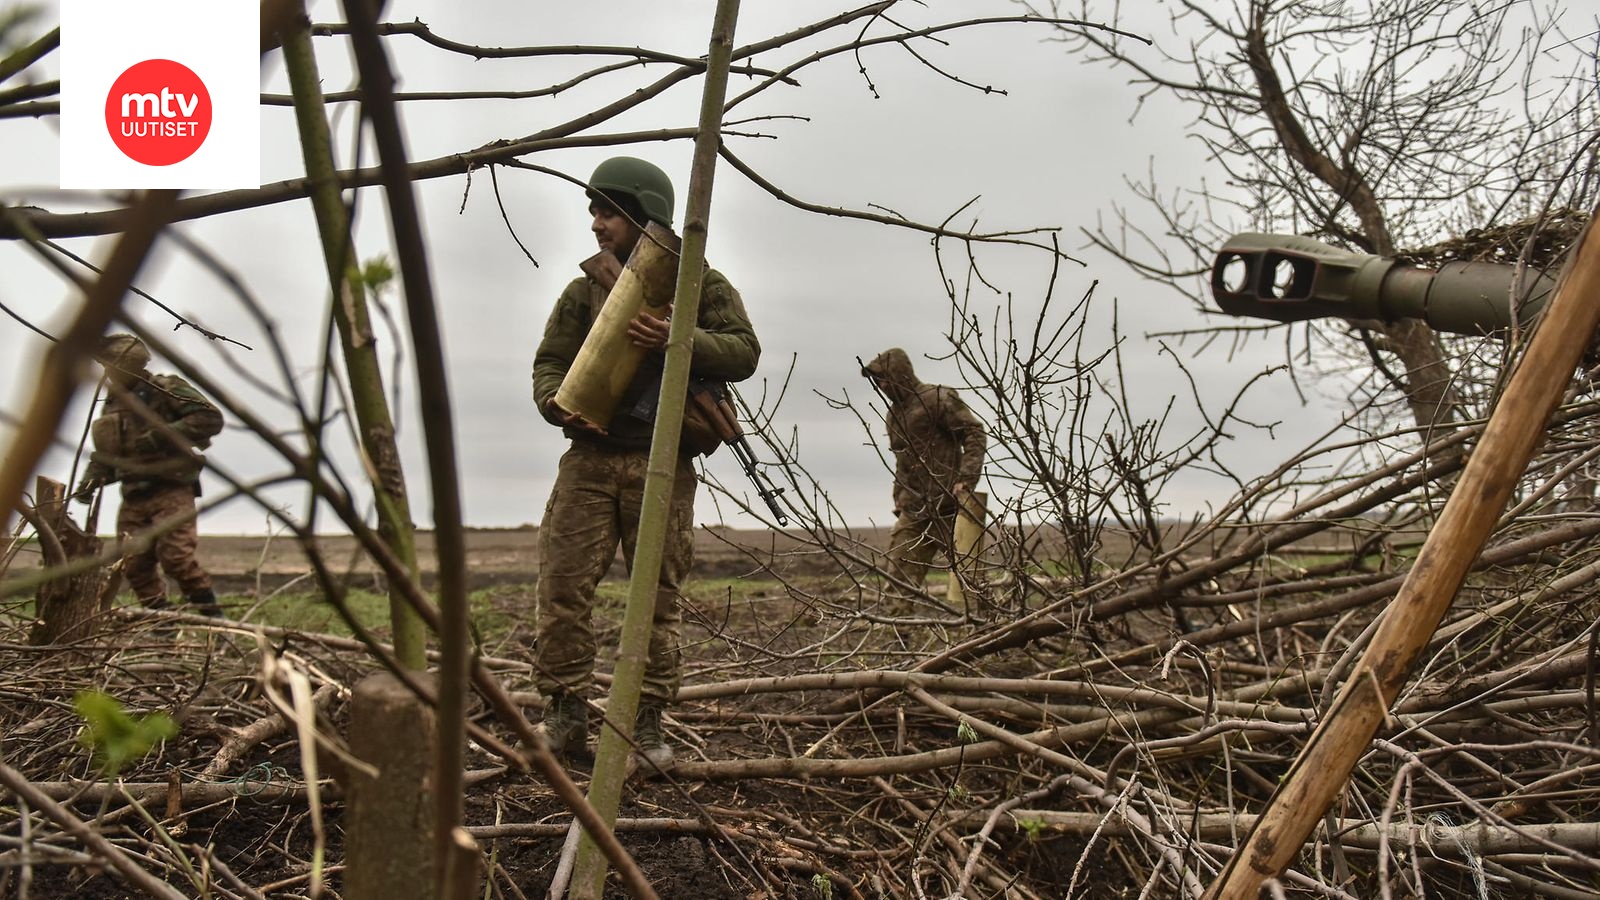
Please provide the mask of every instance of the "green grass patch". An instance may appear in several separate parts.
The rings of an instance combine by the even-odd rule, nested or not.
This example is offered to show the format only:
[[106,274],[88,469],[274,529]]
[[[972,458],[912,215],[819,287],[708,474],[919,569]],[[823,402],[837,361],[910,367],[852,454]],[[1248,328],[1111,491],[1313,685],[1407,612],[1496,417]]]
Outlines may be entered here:
[[[486,640],[501,636],[519,624],[531,624],[534,606],[534,585],[500,585],[471,592],[468,596],[471,620]],[[350,636],[350,631],[332,605],[324,602],[319,592],[281,593],[262,604],[251,619],[263,624],[297,630]],[[755,581],[739,578],[691,579],[684,592],[696,602],[723,602],[731,589],[736,599],[751,591],[770,591],[779,584],[774,581]],[[353,588],[347,593],[347,604],[359,620],[377,633],[388,635],[389,601],[387,595],[368,590]],[[596,590],[595,616],[620,619],[626,604],[629,584],[621,580],[606,580]],[[254,599],[244,595],[227,595],[220,598],[228,609],[238,612],[251,608]]]
[[[730,591],[736,600],[753,593],[771,592],[781,584],[775,580],[758,580],[736,577],[708,578],[703,579],[691,576],[683,589],[683,593],[689,600],[701,604],[719,604],[727,600]],[[625,608],[630,584],[624,580],[606,580],[599,585],[596,592],[596,616],[620,617]],[[528,588],[530,599],[532,594],[532,588]]]
[[[293,630],[350,637],[354,634],[337,610],[316,592],[279,594],[262,603],[252,616],[250,621]],[[468,596],[470,622],[485,641],[497,640],[513,629],[525,616],[531,617],[533,604],[532,588],[527,586],[498,586],[471,592]],[[346,595],[346,604],[355,618],[377,636],[385,639],[391,632],[389,623],[390,605],[388,595],[361,589],[351,589]],[[254,599],[233,594],[220,599],[230,611],[240,612],[250,608]]]
[[1380,571],[1413,562],[1421,550],[1420,544],[1407,543],[1393,546],[1386,552],[1372,552],[1357,558],[1350,552],[1342,552],[1335,550],[1298,550],[1291,548],[1278,550],[1267,559],[1269,570],[1281,574],[1296,574],[1297,570],[1314,570],[1332,566],[1349,566],[1371,571]]
[[[280,592],[256,606],[256,598],[248,594],[223,594],[219,598],[231,615],[238,616],[253,608],[249,622],[298,631],[353,637],[353,632],[332,604],[325,602],[320,591]],[[534,586],[530,584],[494,585],[468,594],[470,624],[484,645],[494,645],[519,626],[531,630],[534,610]],[[726,578],[690,579],[685,591],[693,603],[715,608],[726,602],[730,592],[736,602],[752,593],[769,595],[781,588],[777,581]],[[371,590],[351,587],[346,595],[346,604],[356,619],[381,640],[390,636],[388,595]],[[620,622],[626,603],[628,584],[625,580],[606,580],[597,587],[595,613],[597,620]],[[14,605],[0,607],[0,616],[28,616],[31,612],[31,598]],[[120,602],[132,602],[131,596],[125,591]]]
[[[251,621],[266,625],[301,631],[351,636],[351,631],[333,605],[324,601],[319,592],[284,592],[271,597],[254,610]],[[346,594],[346,604],[357,620],[374,631],[388,634],[389,601],[387,595],[360,589],[351,589]],[[252,598],[233,595],[220,598],[226,608],[236,613],[251,608]]]

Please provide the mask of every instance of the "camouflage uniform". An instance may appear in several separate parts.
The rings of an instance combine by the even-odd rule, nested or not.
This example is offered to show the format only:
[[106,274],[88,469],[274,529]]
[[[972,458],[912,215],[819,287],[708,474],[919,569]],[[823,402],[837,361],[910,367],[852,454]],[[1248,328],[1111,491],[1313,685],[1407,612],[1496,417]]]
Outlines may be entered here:
[[[663,356],[651,353],[627,388],[605,437],[566,427],[572,445],[562,458],[540,529],[541,572],[536,595],[536,683],[546,698],[556,691],[582,693],[592,682],[596,651],[592,617],[595,588],[614,559],[619,541],[631,565],[654,423],[632,413],[650,391],[658,391]],[[681,619],[677,600],[692,561],[695,474],[692,454],[678,459],[642,698],[663,705],[674,699],[680,679],[679,656]],[[704,279],[691,367],[694,377],[739,382],[754,373],[761,350],[738,293],[718,271],[708,270]],[[607,296],[605,288],[588,276],[576,279],[565,288],[549,318],[533,365],[533,396],[539,410],[549,418],[549,400],[554,396]]]
[[920,383],[907,354],[897,347],[881,353],[862,370],[871,377],[891,403],[886,416],[890,448],[896,460],[893,496],[896,522],[891,533],[889,559],[893,574],[907,583],[920,587],[936,550],[950,558],[955,517],[960,505],[952,489],[959,483],[973,490],[980,476],[987,442],[983,425],[951,387]]
[[125,489],[117,520],[118,533],[125,536],[140,533],[166,523],[179,522],[156,539],[150,548],[123,557],[123,572],[141,604],[151,607],[166,606],[166,584],[158,567],[177,582],[184,598],[193,598],[211,591],[211,578],[197,560],[198,536],[194,486],[183,484],[167,484],[152,488],[149,493],[129,495]]
[[200,494],[199,477],[205,458],[197,450],[206,448],[223,425],[222,414],[181,376],[134,372],[126,391],[191,445],[187,447],[157,427],[114,393],[94,426],[97,447],[85,472],[80,490],[120,481],[122,498],[117,525],[119,536],[125,537],[159,527],[171,526],[156,538],[151,546],[123,557],[124,573],[141,604],[152,608],[167,605],[167,587],[158,567],[177,581],[187,601],[207,608],[216,605],[210,577],[195,559],[198,541],[195,499]]

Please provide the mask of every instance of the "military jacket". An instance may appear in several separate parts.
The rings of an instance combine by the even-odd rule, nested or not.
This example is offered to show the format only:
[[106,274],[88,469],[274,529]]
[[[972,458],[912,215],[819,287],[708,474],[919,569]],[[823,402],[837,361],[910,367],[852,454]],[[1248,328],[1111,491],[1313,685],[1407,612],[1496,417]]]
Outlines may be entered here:
[[875,376],[891,403],[886,418],[890,448],[895,458],[894,509],[916,516],[954,513],[957,505],[952,489],[958,482],[976,490],[986,450],[986,434],[982,423],[951,387],[923,383],[917,379],[908,356],[897,348],[880,355],[865,368]]
[[[710,268],[703,279],[697,324],[692,341],[691,377],[734,383],[748,378],[755,372],[761,349],[738,292],[719,271]],[[549,418],[547,403],[556,393],[606,298],[606,292],[595,279],[585,276],[573,280],[562,293],[548,319],[532,368],[533,398],[541,414]],[[658,389],[665,355],[659,353],[648,354],[625,391],[605,437],[569,428],[563,430],[569,438],[627,449],[649,448],[653,431],[653,421],[630,414],[647,392]]]
[[179,442],[114,394],[106,403],[105,412],[91,425],[96,445],[85,476],[100,483],[121,482],[124,496],[138,496],[174,483],[195,485],[196,490],[205,458],[199,451],[205,449],[224,424],[221,412],[183,378],[175,375],[146,375],[134,381],[128,392],[185,440]]

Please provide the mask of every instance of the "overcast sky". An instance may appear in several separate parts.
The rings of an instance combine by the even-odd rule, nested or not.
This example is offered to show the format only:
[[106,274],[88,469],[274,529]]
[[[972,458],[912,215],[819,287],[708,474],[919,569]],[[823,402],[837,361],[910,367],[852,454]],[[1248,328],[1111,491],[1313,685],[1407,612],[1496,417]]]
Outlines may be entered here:
[[[956,32],[916,45],[933,63],[967,81],[1005,91],[987,94],[936,75],[897,45],[862,52],[876,98],[850,54],[829,59],[735,110],[730,118],[780,117],[739,126],[766,137],[728,139],[734,151],[785,191],[808,202],[861,209],[880,207],[933,224],[978,197],[957,224],[976,222],[981,230],[1058,226],[1063,246],[1088,264],[1064,266],[1056,292],[1075,299],[1097,279],[1095,344],[1108,345],[1111,304],[1118,303],[1130,389],[1140,413],[1158,417],[1176,392],[1184,398],[1169,434],[1188,434],[1187,387],[1147,333],[1201,325],[1192,303],[1084,247],[1081,232],[1129,197],[1123,180],[1157,170],[1168,185],[1202,172],[1181,111],[1152,104],[1131,122],[1135,96],[1121,73],[1068,56],[1041,26],[999,25]],[[747,397],[791,379],[776,422],[798,434],[799,455],[852,525],[890,522],[888,477],[855,417],[817,396],[868,398],[855,361],[894,345],[908,349],[925,381],[956,381],[954,364],[923,359],[945,353],[949,311],[926,234],[805,212],[780,202],[724,164],[717,173],[708,257],[741,291],[764,348],[762,365]],[[508,218],[539,266],[525,258],[503,222],[486,172],[418,183],[449,365],[468,524],[499,527],[538,522],[565,440],[532,409],[529,368],[550,305],[594,248],[581,191],[548,175],[502,168],[497,175]],[[712,2],[557,4],[478,0],[472,3],[390,2],[386,20],[427,22],[440,36],[478,46],[637,45],[692,56],[704,55]],[[317,363],[328,288],[309,204],[299,200],[177,226],[226,261],[267,309],[300,374],[309,378]],[[432,158],[535,132],[617,99],[667,71],[660,66],[608,74],[547,99],[407,103],[401,110],[413,159]],[[211,347],[190,331],[170,337],[222,373],[218,352],[272,381],[276,371],[260,330],[218,280],[169,243],[139,278],[139,286],[203,325],[257,348]],[[596,57],[474,61],[399,35],[386,40],[404,90],[516,90],[544,86],[596,65]],[[68,210],[105,206],[105,198],[58,191],[56,125],[47,119],[0,119],[0,201]],[[1285,421],[1275,444],[1249,431],[1225,449],[1244,473],[1265,471],[1338,417],[1335,403],[1313,395],[1307,408],[1282,378],[1258,385],[1243,412],[1255,421]],[[23,247],[0,241],[0,302],[49,330],[64,327],[78,302],[56,274]],[[14,419],[28,407],[45,342],[8,318],[0,318],[0,410]],[[1220,351],[1185,361],[1218,403],[1282,355],[1282,345],[1263,344],[1225,358]],[[693,126],[702,82],[694,78],[599,129],[607,133]],[[1049,269],[1043,254],[996,249],[983,254],[985,277],[1025,306],[1043,294]],[[262,107],[263,183],[303,176],[290,108]],[[774,35],[827,15],[828,4],[746,3],[738,23],[737,45]],[[419,524],[431,521],[413,384],[402,380],[401,436]],[[230,429],[213,445],[211,460],[249,479],[284,469],[245,432]],[[926,24],[948,18],[1019,14],[1012,3],[967,3],[895,8],[901,22]],[[357,244],[363,258],[388,252],[389,235],[380,192],[363,192]],[[680,221],[692,146],[682,140],[626,148],[661,165],[678,185]],[[216,533],[259,531],[266,517],[245,500],[206,511],[201,528]],[[1174,514],[1226,500],[1227,484],[1195,476],[1165,496]],[[614,148],[545,151],[525,159],[583,179]],[[351,86],[346,39],[322,36],[316,50],[328,90]],[[847,38],[832,31],[823,39],[756,58],[755,65],[776,67]],[[228,373],[226,380],[276,421],[291,425],[288,411]],[[753,524],[702,496],[700,521]],[[263,91],[289,92],[276,54],[262,68]],[[83,399],[68,413],[60,438],[73,446],[88,411]],[[153,328],[172,322],[148,303],[130,298],[128,310]],[[345,104],[335,122],[346,166],[353,105]],[[725,482],[741,478],[731,456],[720,452],[708,464]],[[66,478],[71,453],[58,450],[45,459],[43,473]],[[104,239],[63,241],[82,256],[103,256]],[[337,4],[316,2],[313,21],[339,21]],[[59,20],[53,4],[44,4],[35,34]],[[37,80],[56,77],[53,57],[28,73]],[[274,495],[298,510],[303,490]],[[1152,36],[1166,37],[1164,18],[1150,21]]]

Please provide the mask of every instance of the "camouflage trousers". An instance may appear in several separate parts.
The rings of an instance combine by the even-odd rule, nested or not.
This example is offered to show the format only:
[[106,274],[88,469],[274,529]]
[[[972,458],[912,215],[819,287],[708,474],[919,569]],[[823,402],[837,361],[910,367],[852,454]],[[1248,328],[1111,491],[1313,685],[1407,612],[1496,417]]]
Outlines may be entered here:
[[[597,650],[593,619],[596,586],[613,562],[619,543],[630,566],[634,553],[648,459],[648,450],[618,450],[576,440],[563,456],[540,528],[541,569],[536,594],[536,685],[547,698],[555,689],[581,693],[592,684]],[[678,605],[679,592],[693,561],[693,502],[697,482],[691,456],[678,460],[641,697],[663,704],[672,702],[680,682],[681,617]]]
[[198,537],[194,488],[187,484],[169,484],[131,496],[124,493],[117,521],[118,537],[126,538],[154,528],[166,528],[147,548],[126,554],[123,559],[123,572],[140,603],[147,606],[167,599],[167,586],[158,567],[177,582],[183,595],[188,596],[211,587],[211,578],[196,560]]
[[[955,513],[945,515],[930,511],[917,515],[901,511],[891,531],[888,554],[890,573],[900,580],[921,589],[934,556],[938,554],[950,560],[952,554]],[[889,590],[904,594],[904,589],[892,585]]]

